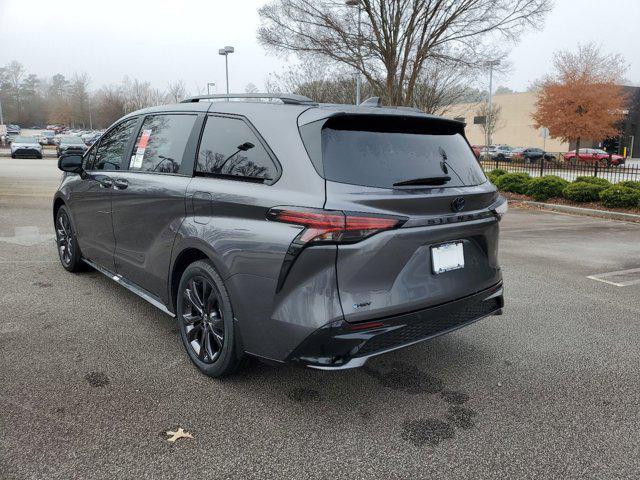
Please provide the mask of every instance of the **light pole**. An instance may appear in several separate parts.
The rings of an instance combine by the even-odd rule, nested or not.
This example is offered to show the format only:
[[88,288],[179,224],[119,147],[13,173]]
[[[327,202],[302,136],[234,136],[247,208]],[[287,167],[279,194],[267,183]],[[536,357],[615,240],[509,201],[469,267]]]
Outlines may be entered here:
[[489,67],[489,88],[488,109],[487,116],[485,120],[486,124],[486,144],[488,148],[491,144],[491,138],[492,102],[492,85],[493,67],[500,65],[500,60],[491,60],[493,61],[488,61],[484,64]]
[[[361,30],[361,5],[360,0],[346,0],[345,3],[347,6],[352,7],[357,6],[358,12],[358,46],[357,44],[358,52],[358,60],[361,66],[362,65],[361,46],[362,35]],[[361,75],[359,69],[356,72],[356,105],[359,105],[361,102]]]
[[225,61],[226,83],[226,93],[229,94],[229,87],[228,66],[228,56],[230,53],[234,53],[234,47],[228,46],[223,47],[225,48],[219,49],[219,54],[225,56]]

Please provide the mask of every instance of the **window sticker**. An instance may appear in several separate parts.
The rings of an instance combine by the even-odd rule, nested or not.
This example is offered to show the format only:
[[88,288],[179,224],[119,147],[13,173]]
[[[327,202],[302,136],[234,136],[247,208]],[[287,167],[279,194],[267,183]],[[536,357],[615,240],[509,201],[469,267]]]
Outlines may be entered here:
[[131,158],[130,164],[130,168],[138,169],[141,168],[144,157],[144,154],[148,144],[152,132],[151,128],[143,130],[137,146],[136,152]]

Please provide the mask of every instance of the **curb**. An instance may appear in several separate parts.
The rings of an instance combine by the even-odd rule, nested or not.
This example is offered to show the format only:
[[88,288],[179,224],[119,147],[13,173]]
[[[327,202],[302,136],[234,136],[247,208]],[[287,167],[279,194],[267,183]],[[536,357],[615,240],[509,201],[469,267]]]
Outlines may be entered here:
[[537,207],[546,210],[554,211],[562,213],[567,213],[576,215],[589,216],[622,221],[640,222],[640,215],[625,213],[592,209],[563,205],[545,203],[532,201],[520,200],[509,200],[509,203],[519,203]]

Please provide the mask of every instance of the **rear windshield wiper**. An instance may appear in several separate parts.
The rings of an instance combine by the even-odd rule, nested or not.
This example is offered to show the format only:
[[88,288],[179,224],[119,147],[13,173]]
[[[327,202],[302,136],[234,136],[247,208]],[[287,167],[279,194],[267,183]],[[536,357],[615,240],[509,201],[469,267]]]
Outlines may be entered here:
[[425,185],[443,185],[451,180],[451,177],[447,175],[442,175],[444,176],[427,177],[408,180],[398,182],[393,184],[394,187],[399,186]]

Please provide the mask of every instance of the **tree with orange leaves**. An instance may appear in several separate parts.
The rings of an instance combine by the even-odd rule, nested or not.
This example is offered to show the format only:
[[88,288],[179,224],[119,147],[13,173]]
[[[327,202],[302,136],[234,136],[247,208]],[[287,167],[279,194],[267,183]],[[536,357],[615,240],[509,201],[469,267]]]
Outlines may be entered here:
[[626,68],[623,58],[619,54],[605,57],[595,44],[580,45],[576,53],[565,51],[557,52],[554,57],[554,75],[546,77],[541,81],[536,104],[536,110],[532,117],[537,128],[545,127],[549,129],[550,136],[568,142],[576,141],[576,153],[579,149],[581,139],[595,140],[616,136],[619,132],[619,123],[624,117],[628,102],[621,85]]

